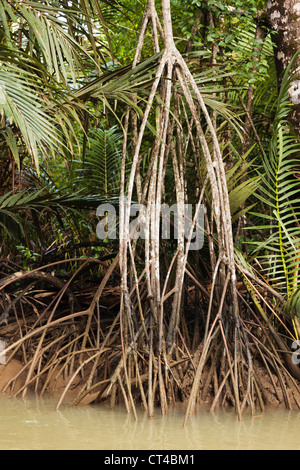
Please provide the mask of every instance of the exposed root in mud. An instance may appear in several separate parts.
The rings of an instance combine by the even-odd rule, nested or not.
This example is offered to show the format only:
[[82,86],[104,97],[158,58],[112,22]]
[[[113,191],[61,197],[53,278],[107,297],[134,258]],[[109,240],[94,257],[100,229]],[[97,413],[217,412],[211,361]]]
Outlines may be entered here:
[[[136,407],[141,405],[151,418],[157,405],[163,414],[179,401],[186,402],[187,409],[185,423],[196,405],[204,404],[212,412],[218,408],[227,406],[234,407],[239,418],[247,408],[254,414],[268,406],[284,406],[288,409],[298,408],[300,404],[300,393],[299,382],[285,360],[287,349],[281,350],[272,332],[264,322],[259,320],[253,308],[243,309],[238,326],[233,318],[222,314],[222,299],[218,309],[212,309],[208,329],[206,324],[207,316],[202,316],[201,312],[207,312],[208,304],[205,295],[196,301],[190,294],[196,289],[187,288],[186,307],[182,311],[176,337],[176,347],[171,354],[167,352],[165,343],[162,344],[162,353],[158,355],[158,338],[155,325],[149,311],[144,317],[143,322],[133,318],[136,323],[134,341],[129,340],[126,322],[120,323],[120,289],[111,276],[114,270],[118,271],[118,257],[106,269],[100,286],[90,287],[90,297],[86,299],[86,288],[76,292],[71,282],[56,292],[49,291],[49,285],[59,287],[55,282],[48,283],[48,276],[31,276],[25,273],[23,277],[10,274],[1,280],[1,291],[7,303],[1,307],[9,312],[7,323],[0,326],[1,339],[6,343],[5,364],[0,365],[0,388],[5,392],[24,397],[30,391],[34,391],[39,395],[57,395],[57,408],[64,404],[75,405],[108,401],[113,408],[117,402],[125,404],[127,411],[136,416]],[[80,306],[81,302],[89,304],[85,310]],[[74,306],[70,311],[70,297]]]

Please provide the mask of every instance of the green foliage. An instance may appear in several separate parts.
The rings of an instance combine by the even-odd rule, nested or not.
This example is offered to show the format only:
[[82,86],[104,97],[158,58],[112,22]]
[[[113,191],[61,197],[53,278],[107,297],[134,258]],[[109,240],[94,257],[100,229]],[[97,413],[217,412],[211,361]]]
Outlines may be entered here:
[[257,243],[256,249],[263,258],[263,262],[268,276],[287,298],[293,295],[299,287],[300,233],[298,219],[300,212],[299,181],[298,173],[299,169],[300,141],[295,135],[288,121],[291,105],[289,99],[289,88],[295,74],[293,67],[297,59],[298,53],[289,65],[284,76],[278,101],[276,114],[273,126],[273,135],[270,143],[269,154],[263,158],[263,172],[256,196],[263,204],[266,212],[259,214],[254,214],[261,219],[261,224],[256,226],[256,229],[263,230],[266,234],[266,238]]
[[76,181],[80,188],[82,188],[86,194],[94,195],[98,195],[103,199],[118,195],[120,186],[120,174],[122,151],[122,144],[123,134],[118,130],[117,126],[114,126],[107,130],[98,128],[89,131],[86,143],[81,147],[85,149],[81,162],[76,162],[78,167],[76,172],[77,176]]
[[[20,3],[0,0],[0,124],[0,225],[3,238],[19,240],[26,235],[42,237],[45,221],[50,222],[52,236],[63,237],[62,233],[89,233],[91,226],[87,213],[96,208],[100,200],[117,196],[120,183],[121,150],[124,110],[127,105],[136,111],[139,120],[154,79],[160,54],[152,55],[151,31],[140,62],[133,70],[131,66],[141,19],[146,2],[126,0],[121,4],[95,0],[66,2],[25,0]],[[288,96],[289,78],[286,74],[276,108],[277,89],[271,37],[267,36],[258,59],[255,49],[262,45],[255,40],[255,15],[266,6],[264,0],[229,0],[225,1],[195,0],[183,4],[182,0],[172,0],[172,7],[175,35],[182,52],[192,39],[192,50],[185,56],[211,114],[215,113],[219,140],[228,140],[232,153],[227,180],[233,224],[262,203],[267,211],[252,214],[255,227],[266,235],[256,248],[265,261],[266,272],[278,287],[297,305],[299,250],[298,218],[300,203],[297,193],[298,186],[296,155],[300,148],[286,120],[289,112]],[[258,145],[252,145],[243,156],[241,150],[242,128],[245,112],[240,103],[240,97],[246,100],[249,86],[255,89],[253,120],[264,147],[269,149],[265,156],[258,153]],[[10,189],[13,160],[22,178],[22,186]],[[195,168],[186,167],[191,200],[196,179]],[[141,165],[142,178],[147,172],[149,154],[142,156]],[[165,195],[172,195],[174,188],[169,181],[167,168]],[[156,130],[149,125],[146,137],[151,142]],[[199,26],[192,36],[195,19],[200,12]],[[188,163],[192,152],[188,146],[185,159]],[[50,158],[48,179],[45,169]],[[190,131],[187,127],[184,131],[187,140]],[[4,170],[10,166],[10,179]],[[212,48],[216,66],[212,67]],[[28,156],[33,157],[34,165],[30,163]],[[257,166],[264,169],[257,174]]]
[[233,223],[252,209],[256,204],[256,203],[245,205],[246,201],[253,195],[260,179],[260,175],[250,178],[244,179],[245,172],[254,167],[254,160],[247,162],[247,158],[253,148],[250,148],[246,155],[239,159],[233,167],[228,171],[226,175],[229,195],[229,199],[232,218],[232,223]]
[[[2,99],[0,107],[8,120],[14,123],[19,128],[27,148],[33,157],[36,167],[39,168],[39,160],[38,149],[45,153],[50,150],[53,152],[57,149],[60,141],[56,128],[55,120],[47,114],[46,102],[41,98],[42,88],[38,90],[34,83],[35,79],[34,75],[26,71],[21,72],[13,65],[9,64],[0,70],[0,82],[2,89]],[[0,134],[7,144],[11,151],[19,168],[20,166],[20,160],[18,148],[17,138],[10,126],[0,130]]]
[[234,34],[230,33],[226,37],[226,48],[225,52],[227,60],[228,60],[227,69],[235,73],[238,69],[238,76],[244,83],[254,85],[261,85],[268,77],[268,75],[272,69],[274,60],[273,46],[269,35],[263,42],[255,39],[255,31],[256,27],[253,23],[249,23],[246,30],[243,25],[237,25],[235,29]]
[[23,264],[24,264],[24,269],[30,269],[29,264],[31,261],[35,262],[42,256],[38,253],[33,252],[35,251],[29,249],[28,247],[24,247],[23,245],[17,245],[16,247],[18,252],[20,253],[22,262],[20,263]]
[[26,155],[33,157],[36,168],[39,169],[39,159],[41,154],[54,156],[55,154],[72,152],[68,145],[74,138],[74,122],[80,122],[80,114],[84,104],[74,100],[73,90],[78,87],[79,80],[89,74],[92,68],[98,70],[98,65],[94,59],[102,47],[107,48],[107,40],[95,44],[101,22],[93,23],[93,13],[98,4],[97,0],[86,2],[61,3],[55,0],[47,3],[31,0],[26,0],[21,2],[0,0],[0,63],[1,67],[0,76],[1,93],[0,100],[0,158],[5,160],[8,148],[19,167]]

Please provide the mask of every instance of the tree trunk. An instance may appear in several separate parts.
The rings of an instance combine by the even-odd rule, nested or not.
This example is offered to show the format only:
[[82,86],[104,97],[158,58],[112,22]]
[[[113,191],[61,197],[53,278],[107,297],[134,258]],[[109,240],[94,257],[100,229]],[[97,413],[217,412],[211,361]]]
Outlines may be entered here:
[[[267,12],[269,21],[275,33],[272,40],[275,44],[275,61],[279,88],[283,72],[297,51],[300,51],[300,0],[269,0],[267,4]],[[293,81],[290,91],[291,102],[294,104],[291,116],[291,120],[294,126],[296,133],[300,138],[300,76],[298,79]],[[299,67],[300,69],[300,60],[298,60]]]

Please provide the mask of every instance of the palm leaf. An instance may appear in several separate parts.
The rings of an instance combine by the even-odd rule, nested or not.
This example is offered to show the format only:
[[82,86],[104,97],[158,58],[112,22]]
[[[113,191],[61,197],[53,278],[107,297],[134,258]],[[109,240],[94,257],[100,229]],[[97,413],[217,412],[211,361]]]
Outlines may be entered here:
[[34,56],[39,56],[42,63],[47,67],[51,74],[55,74],[58,81],[68,82],[70,77],[75,84],[79,69],[83,74],[86,69],[86,60],[88,59],[98,68],[96,61],[92,59],[86,47],[81,44],[81,40],[84,36],[86,44],[89,41],[95,44],[94,35],[96,31],[96,23],[93,24],[93,30],[91,30],[91,17],[92,9],[88,2],[83,2],[86,8],[82,9],[82,5],[77,5],[74,1],[70,6],[66,1],[64,5],[56,1],[46,3],[32,0],[25,0],[21,2],[0,0],[0,15],[2,22],[5,41],[9,46],[13,45],[13,37],[9,25],[12,21],[19,26],[19,31],[22,35],[22,47],[29,47],[29,55]]
[[284,75],[278,101],[277,110],[274,122],[273,136],[270,143],[269,155],[263,158],[263,167],[264,173],[261,177],[261,182],[256,193],[257,198],[265,204],[269,211],[261,216],[267,223],[256,227],[270,232],[266,239],[257,243],[256,251],[262,256],[266,272],[276,285],[281,288],[287,297],[292,296],[299,285],[298,271],[300,256],[300,232],[298,218],[300,211],[299,180],[297,173],[299,169],[299,160],[295,157],[300,151],[300,141],[295,135],[288,120],[291,107],[289,99],[289,88],[295,74],[294,68],[299,52],[291,62]]
[[[54,119],[50,117],[46,110],[45,103],[34,89],[35,85],[33,81],[33,75],[29,72],[22,71],[21,75],[14,65],[7,65],[0,70],[0,78],[2,102],[0,104],[0,109],[4,110],[7,118],[13,121],[20,130],[25,143],[29,151],[33,156],[36,165],[38,168],[38,149],[45,151],[49,149],[55,150],[59,143],[59,138]],[[11,131],[6,130],[1,133],[11,149],[16,160],[18,161],[18,155],[16,147],[16,143]]]
[[77,170],[79,187],[83,187],[87,194],[101,195],[103,197],[115,195],[118,193],[120,183],[121,151],[121,145],[123,134],[119,132],[117,126],[114,126],[107,130],[99,129],[89,130],[86,146],[86,150],[83,156],[83,163],[79,162],[80,167]]

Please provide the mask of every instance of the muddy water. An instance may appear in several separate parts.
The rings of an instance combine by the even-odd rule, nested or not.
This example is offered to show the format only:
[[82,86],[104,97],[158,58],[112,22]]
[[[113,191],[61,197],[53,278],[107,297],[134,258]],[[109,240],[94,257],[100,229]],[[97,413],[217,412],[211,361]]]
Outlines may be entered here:
[[45,450],[49,449],[56,450],[68,449],[89,450],[197,450],[221,449],[226,450],[283,449],[300,450],[299,432],[300,426],[300,413],[283,410],[271,410],[256,416],[245,416],[240,423],[232,411],[221,412],[211,415],[204,411],[198,411],[189,421],[187,426],[183,428],[184,408],[179,407],[174,410],[170,410],[168,416],[162,416],[158,413],[151,421],[143,411],[138,411],[138,422],[122,408],[111,410],[105,406],[87,406],[72,408],[62,406],[57,412],[54,400],[31,397],[24,399],[18,399],[0,394],[0,450]]

